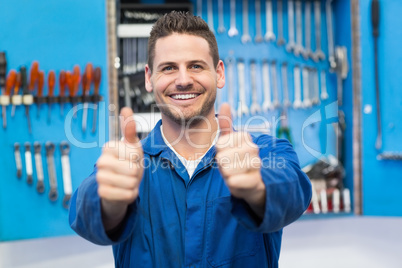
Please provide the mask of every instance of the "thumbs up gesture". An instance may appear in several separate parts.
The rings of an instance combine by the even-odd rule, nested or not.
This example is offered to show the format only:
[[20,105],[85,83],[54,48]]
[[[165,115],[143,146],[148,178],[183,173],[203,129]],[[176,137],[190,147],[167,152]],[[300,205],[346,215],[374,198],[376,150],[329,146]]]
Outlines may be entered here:
[[217,152],[216,159],[222,176],[232,195],[237,198],[244,199],[258,216],[262,217],[264,213],[265,203],[266,188],[261,176],[261,159],[259,156],[259,148],[252,140],[250,135],[245,132],[234,132],[233,127],[230,108],[229,104],[223,104],[218,115],[218,120],[221,133],[216,145]]
[[126,213],[128,205],[135,201],[139,193],[139,188],[143,173],[143,166],[141,163],[143,159],[143,152],[141,144],[137,136],[135,122],[133,116],[133,111],[129,108],[123,108],[120,115],[122,131],[124,138],[122,141],[111,141],[105,144],[103,148],[102,153],[97,162],[98,172],[97,170],[96,178],[98,185],[98,194],[101,199],[102,212],[103,222],[106,230],[112,229],[119,224],[124,217]]

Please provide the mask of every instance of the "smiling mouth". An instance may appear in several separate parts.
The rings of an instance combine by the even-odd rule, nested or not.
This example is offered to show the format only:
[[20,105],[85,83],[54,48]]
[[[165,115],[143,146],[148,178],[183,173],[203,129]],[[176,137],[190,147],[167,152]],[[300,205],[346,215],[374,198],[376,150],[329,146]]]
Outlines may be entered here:
[[180,94],[176,94],[170,95],[170,97],[176,100],[184,100],[193,99],[200,95],[200,94],[191,93],[187,94],[183,94],[184,93]]

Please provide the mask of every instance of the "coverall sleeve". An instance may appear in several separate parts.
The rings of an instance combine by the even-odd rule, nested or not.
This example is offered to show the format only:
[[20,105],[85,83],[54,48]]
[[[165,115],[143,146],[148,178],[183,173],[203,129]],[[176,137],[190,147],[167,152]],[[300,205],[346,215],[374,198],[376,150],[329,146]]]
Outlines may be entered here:
[[89,177],[85,179],[73,194],[71,199],[69,213],[69,222],[71,227],[76,233],[89,241],[99,245],[112,245],[120,243],[129,237],[131,234],[135,224],[136,214],[138,199],[132,204],[128,208],[126,216],[120,225],[118,230],[113,232],[113,237],[110,237],[106,232],[102,222],[101,207],[100,198],[97,192],[98,186],[96,180],[96,176],[97,168],[95,167],[94,172]]
[[253,140],[260,148],[259,155],[262,161],[261,173],[263,181],[266,187],[265,213],[262,220],[258,218],[244,200],[232,197],[232,213],[243,226],[250,230],[265,233],[276,232],[299,218],[307,208],[310,203],[312,192],[311,182],[305,173],[301,170],[298,158],[291,144],[286,139],[279,139],[266,135],[261,135]]

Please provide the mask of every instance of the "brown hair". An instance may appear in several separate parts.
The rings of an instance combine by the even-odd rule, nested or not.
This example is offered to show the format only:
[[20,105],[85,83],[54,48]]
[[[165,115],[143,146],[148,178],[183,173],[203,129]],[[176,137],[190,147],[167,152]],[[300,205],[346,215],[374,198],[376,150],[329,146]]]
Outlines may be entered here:
[[154,25],[151,31],[148,43],[148,64],[151,71],[153,70],[153,62],[155,55],[155,47],[156,41],[160,38],[166,37],[174,33],[185,34],[197,36],[204,38],[208,42],[210,50],[210,55],[212,56],[215,69],[219,61],[219,55],[218,48],[215,36],[209,28],[208,24],[201,18],[193,15],[188,12],[178,11],[173,11],[166,14],[162,17],[157,20]]

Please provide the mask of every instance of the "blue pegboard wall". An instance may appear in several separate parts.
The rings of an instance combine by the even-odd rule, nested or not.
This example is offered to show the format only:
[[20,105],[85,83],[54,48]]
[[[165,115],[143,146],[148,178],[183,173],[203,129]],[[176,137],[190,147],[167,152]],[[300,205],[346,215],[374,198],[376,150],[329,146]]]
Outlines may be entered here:
[[379,160],[377,157],[379,153],[390,152],[402,154],[402,119],[400,115],[402,111],[402,92],[400,88],[401,75],[399,70],[402,57],[400,46],[402,39],[400,33],[402,1],[392,1],[380,0],[380,33],[378,42],[379,48],[378,62],[379,68],[380,98],[382,129],[382,149],[378,151],[375,147],[377,132],[377,125],[374,71],[374,44],[372,34],[370,0],[360,0],[361,47],[362,81],[362,144],[363,172],[362,176],[363,196],[363,214],[368,215],[395,216],[402,216],[402,197],[400,189],[402,189],[402,166],[401,161],[391,160]]
[[[63,190],[60,150],[58,146],[63,139],[71,143],[70,156],[72,183],[73,189],[76,189],[80,182],[90,174],[107,136],[108,117],[104,107],[108,100],[107,81],[107,61],[106,12],[105,1],[90,0],[86,1],[49,1],[29,1],[25,0],[9,1],[0,2],[0,51],[5,51],[8,63],[8,70],[17,69],[24,65],[29,69],[33,61],[38,61],[40,68],[46,74],[44,94],[47,95],[47,76],[50,70],[55,70],[57,78],[55,92],[58,96],[58,76],[61,70],[72,70],[74,65],[79,65],[82,73],[88,61],[102,69],[102,80],[100,90],[103,100],[100,104],[97,132],[91,133],[93,110],[88,113],[88,127],[86,133],[81,131],[82,109],[78,109],[78,117],[69,123],[65,119],[72,108],[71,104],[64,104],[64,119],[60,114],[60,105],[54,104],[51,109],[51,123],[47,123],[48,105],[42,103],[39,118],[37,118],[37,105],[30,106],[30,116],[32,127],[32,134],[28,133],[24,106],[17,107],[14,118],[10,117],[11,107],[7,107],[7,129],[0,128],[0,161],[2,169],[2,187],[0,187],[0,241],[13,240],[73,234],[68,224],[68,211],[62,206]],[[13,145],[20,142],[23,166],[25,167],[24,150],[24,142],[30,142],[32,151],[34,141],[40,142],[43,148],[46,141],[50,141],[56,143],[55,158],[59,197],[54,203],[48,199],[49,186],[45,151],[42,147],[42,153],[46,191],[40,195],[36,190],[37,179],[34,159],[33,158],[34,185],[27,185],[25,168],[21,179],[17,179]]]

